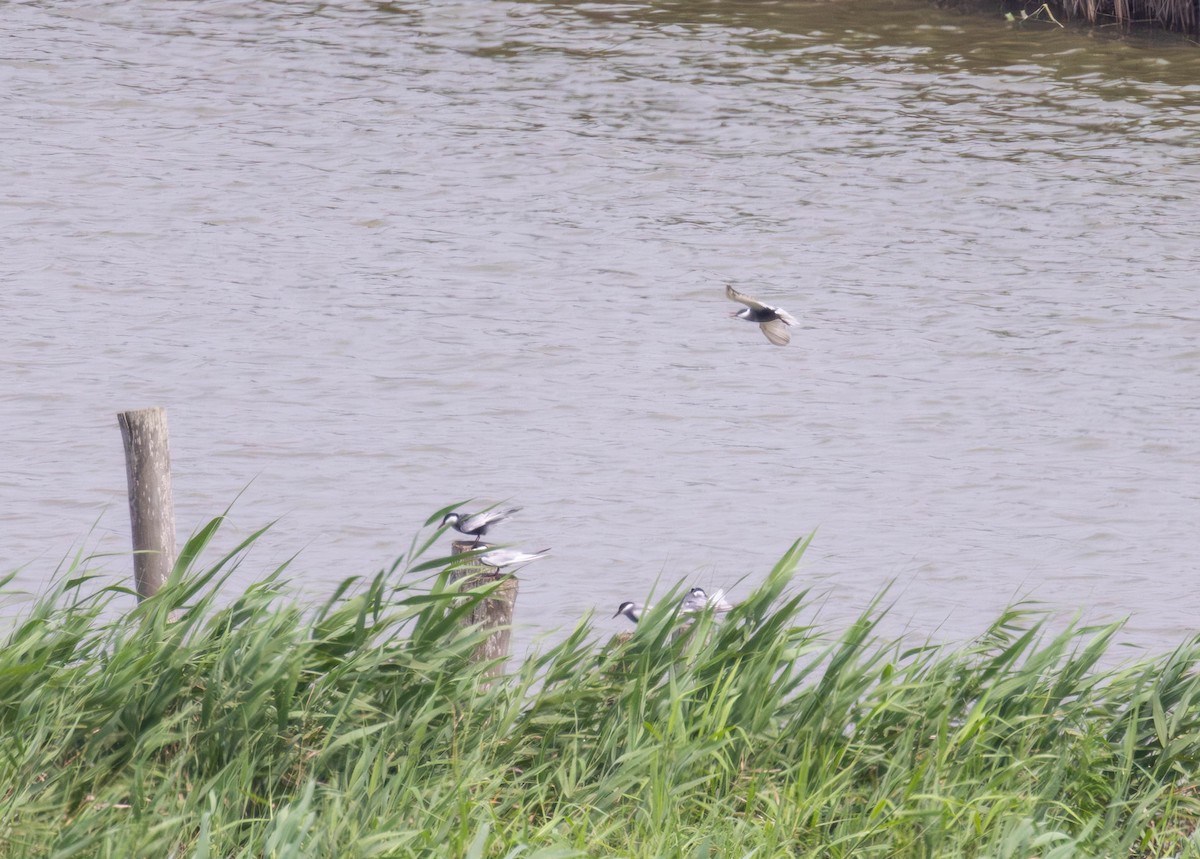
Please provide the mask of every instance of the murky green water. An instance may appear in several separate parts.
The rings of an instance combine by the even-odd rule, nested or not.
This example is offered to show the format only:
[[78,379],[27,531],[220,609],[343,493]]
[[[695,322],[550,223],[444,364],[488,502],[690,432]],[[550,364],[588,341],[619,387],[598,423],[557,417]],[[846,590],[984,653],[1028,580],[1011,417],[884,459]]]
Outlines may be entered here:
[[[746,590],[796,536],[819,529],[803,574],[830,594],[831,615],[849,616],[894,578],[894,626],[922,635],[969,635],[1023,594],[1098,618],[1134,613],[1131,639],[1159,647],[1195,631],[1190,595],[1200,497],[1196,186],[1200,169],[1200,51],[1178,40],[1125,40],[906,3],[394,3],[390,4],[29,3],[8,6],[3,17],[3,294],[0,546],[33,588],[76,540],[114,552],[128,545],[117,411],[160,403],[170,410],[181,531],[237,500],[229,540],[281,518],[243,570],[243,581],[301,550],[292,571],[308,588],[388,564],[431,510],[467,496],[525,506],[500,538],[555,554],[524,573],[519,617],[534,633],[644,595],[657,579]],[[784,350],[729,314],[725,282],[791,310],[804,324]]]

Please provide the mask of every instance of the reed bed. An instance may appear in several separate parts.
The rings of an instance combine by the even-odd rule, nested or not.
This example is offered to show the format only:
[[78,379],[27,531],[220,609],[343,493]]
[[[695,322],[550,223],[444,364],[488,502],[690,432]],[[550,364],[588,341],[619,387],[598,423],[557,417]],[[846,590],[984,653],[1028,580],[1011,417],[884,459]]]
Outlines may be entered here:
[[587,618],[560,642],[496,680],[470,658],[481,636],[459,623],[483,589],[460,597],[446,583],[453,558],[426,558],[437,534],[375,577],[346,581],[321,605],[307,606],[289,596],[279,569],[236,596],[221,587],[246,545],[205,569],[193,569],[220,523],[216,520],[189,542],[167,587],[128,612],[128,590],[101,586],[82,559],[8,629],[0,655],[0,856],[5,857],[639,857],[968,857],[1198,856],[1196,778],[1200,755],[1200,641],[1117,669],[1101,667],[1118,626],[1074,627],[1051,634],[1039,616],[1013,608],[965,647],[911,646],[879,637],[879,604],[836,633],[798,622],[810,598],[790,588],[805,543],[794,544],[755,592],[719,623],[706,616],[684,625],[665,600],[626,638],[598,644]]
[[[1149,26],[1172,32],[1190,35],[1195,38],[1200,37],[1200,8],[1195,0],[1059,0],[1050,4],[1061,18],[1082,20],[1093,26],[1114,26],[1124,29],[1139,26]],[[1034,17],[1044,8],[1044,0],[1021,0],[1016,6]]]

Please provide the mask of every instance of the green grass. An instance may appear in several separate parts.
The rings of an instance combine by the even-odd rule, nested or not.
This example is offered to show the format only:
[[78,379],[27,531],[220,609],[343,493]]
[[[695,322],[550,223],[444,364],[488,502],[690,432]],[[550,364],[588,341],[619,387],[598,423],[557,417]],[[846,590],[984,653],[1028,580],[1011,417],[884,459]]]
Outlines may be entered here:
[[104,587],[80,558],[32,608],[11,622],[0,653],[0,857],[640,857],[1198,857],[1196,781],[1200,758],[1200,641],[1189,641],[1168,655],[1115,668],[1103,668],[1117,625],[1049,632],[1039,616],[1011,609],[968,646],[912,646],[880,638],[876,604],[846,629],[833,632],[797,623],[809,599],[790,587],[803,542],[791,547],[758,590],[718,623],[705,616],[685,627],[663,599],[629,637],[598,645],[586,620],[556,646],[517,664],[498,682],[469,659],[481,636],[459,623],[483,590],[458,598],[447,586],[451,558],[423,559],[441,535],[434,531],[393,567],[369,579],[345,581],[323,605],[308,606],[287,594],[280,569],[239,595],[220,589],[248,543],[205,569],[196,569],[220,519],[190,541],[168,586],[135,607],[124,588]]

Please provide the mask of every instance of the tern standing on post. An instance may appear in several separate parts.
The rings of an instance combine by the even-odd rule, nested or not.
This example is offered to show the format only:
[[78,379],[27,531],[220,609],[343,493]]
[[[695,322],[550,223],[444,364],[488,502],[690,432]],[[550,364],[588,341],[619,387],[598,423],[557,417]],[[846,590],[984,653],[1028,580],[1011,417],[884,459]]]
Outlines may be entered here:
[[443,518],[442,523],[443,527],[448,524],[460,533],[475,537],[474,543],[478,544],[481,537],[485,535],[491,526],[507,519],[520,510],[520,508],[512,508],[502,511],[489,511],[473,514],[460,514],[456,512],[447,513]]
[[[478,560],[483,564],[494,569],[498,572],[503,568],[516,565],[523,565],[542,558],[546,557],[550,550],[547,548],[535,553],[528,553],[515,550],[500,549],[488,551],[478,556]],[[487,549],[487,546],[482,546],[481,549]]]

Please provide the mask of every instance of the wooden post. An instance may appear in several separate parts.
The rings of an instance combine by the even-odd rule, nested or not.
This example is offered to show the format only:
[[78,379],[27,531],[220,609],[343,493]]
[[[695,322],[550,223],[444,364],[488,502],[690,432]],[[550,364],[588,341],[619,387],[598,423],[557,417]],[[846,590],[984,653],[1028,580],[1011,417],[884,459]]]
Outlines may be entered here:
[[[499,582],[499,586],[486,598],[477,603],[465,620],[464,625],[477,625],[485,629],[495,629],[485,641],[477,647],[473,657],[475,661],[506,660],[509,654],[512,619],[519,585],[517,578],[513,575],[498,572],[475,559],[450,571],[450,582],[462,581],[460,588],[472,588]],[[456,541],[452,545],[452,554],[460,554],[478,548],[470,541]],[[503,662],[499,661],[487,672],[491,676],[498,676],[503,673]]]
[[134,562],[135,585],[140,599],[154,595],[165,581],[176,561],[176,544],[166,412],[162,407],[118,413],[118,418],[125,450]]

